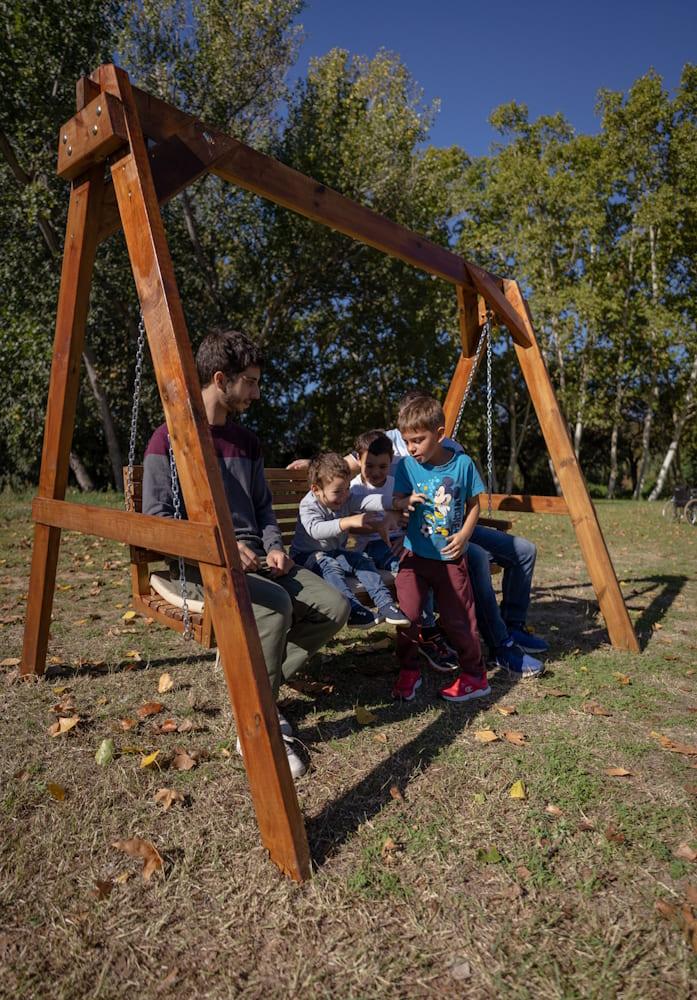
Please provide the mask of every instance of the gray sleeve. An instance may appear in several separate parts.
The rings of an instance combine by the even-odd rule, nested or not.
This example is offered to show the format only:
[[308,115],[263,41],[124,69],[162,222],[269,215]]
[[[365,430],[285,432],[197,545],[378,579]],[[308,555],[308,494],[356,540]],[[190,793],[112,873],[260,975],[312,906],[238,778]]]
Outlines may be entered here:
[[251,496],[256,516],[258,529],[261,536],[264,549],[267,553],[274,549],[284,550],[281,532],[278,525],[272,504],[272,494],[264,473],[264,466],[262,458],[253,463],[251,490]]
[[364,511],[379,512],[383,512],[385,509],[383,498],[380,494],[375,493],[361,496],[357,493],[351,492],[349,499],[349,508],[352,513],[358,513]]
[[[174,518],[174,508],[169,460],[166,455],[150,454],[144,458],[142,512],[146,515]],[[182,517],[186,516],[183,507],[183,497],[182,500]]]
[[318,541],[340,537],[343,533],[341,527],[341,517],[328,519],[318,502],[312,497],[306,496],[301,502],[299,508],[299,516],[302,526],[310,537]]

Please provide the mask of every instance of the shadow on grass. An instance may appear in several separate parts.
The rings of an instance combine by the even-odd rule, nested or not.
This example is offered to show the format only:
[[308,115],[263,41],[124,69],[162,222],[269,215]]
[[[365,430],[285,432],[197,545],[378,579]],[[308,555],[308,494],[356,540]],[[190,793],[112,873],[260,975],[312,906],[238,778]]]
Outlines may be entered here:
[[[441,710],[436,719],[411,740],[378,764],[354,786],[324,806],[318,814],[307,819],[306,828],[313,861],[318,867],[326,863],[345,841],[355,834],[361,825],[375,816],[394,800],[393,786],[404,796],[415,771],[425,771],[445,748],[450,745],[478,713],[506,695],[515,682],[503,674],[491,679],[492,694],[487,698],[461,704],[441,703]],[[317,743],[345,737],[358,729],[355,718],[351,716],[316,727]],[[388,724],[403,720],[408,712],[411,717],[423,710],[423,701],[410,704],[396,702],[378,710],[380,724]],[[341,692],[338,698],[332,698],[332,710],[353,708],[356,702],[350,689]],[[417,697],[423,698],[423,687]],[[312,737],[307,742],[316,742]]]
[[[533,596],[541,597],[546,593],[557,596],[548,602],[538,604],[539,617],[547,623],[554,621],[555,617],[561,617],[565,634],[561,645],[574,645],[586,652],[609,640],[605,627],[588,627],[588,618],[594,619],[600,609],[595,596],[587,598],[567,595],[563,591],[585,589],[593,593],[590,581],[583,584],[556,584],[533,588]],[[657,574],[643,577],[627,577],[622,581],[626,585],[635,585],[631,591],[625,590],[624,596],[628,611],[640,613],[635,622],[635,630],[642,651],[646,648],[656,622],[661,620],[689,581],[685,575]],[[637,599],[653,593],[647,606],[636,604]]]

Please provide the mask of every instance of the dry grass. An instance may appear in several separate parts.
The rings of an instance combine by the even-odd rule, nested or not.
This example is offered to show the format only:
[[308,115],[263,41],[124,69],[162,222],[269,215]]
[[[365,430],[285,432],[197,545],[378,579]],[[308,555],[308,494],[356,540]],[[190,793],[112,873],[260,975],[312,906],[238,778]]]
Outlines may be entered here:
[[[111,543],[65,536],[50,652],[54,660],[42,682],[3,686],[0,824],[0,996],[27,997],[277,997],[668,998],[697,996],[697,961],[676,923],[658,917],[655,901],[680,902],[697,879],[697,865],[672,856],[681,842],[696,847],[697,758],[668,752],[650,735],[653,730],[685,743],[697,743],[696,598],[697,530],[662,523],[657,505],[601,505],[601,518],[645,648],[641,656],[620,655],[605,644],[596,604],[568,525],[562,518],[519,517],[519,528],[541,546],[532,623],[554,644],[543,681],[516,686],[492,671],[493,699],[475,708],[441,705],[433,698],[439,678],[429,677],[417,701],[404,708],[389,700],[391,653],[359,654],[367,638],[343,633],[311,673],[334,686],[332,693],[309,697],[284,688],[286,710],[312,754],[313,772],[297,785],[318,870],[312,882],[299,888],[284,880],[263,857],[221,678],[211,657],[142,619],[122,622],[128,601],[125,555]],[[3,496],[0,508],[1,658],[19,655],[30,550],[29,497]],[[164,873],[143,882],[136,862],[110,845],[133,835],[153,841],[164,859]],[[72,732],[54,739],[47,734],[56,701],[72,696],[81,721]],[[165,703],[165,713],[124,732],[118,722],[152,699]],[[476,743],[473,733],[484,728],[525,733],[526,745]],[[198,766],[185,773],[170,766],[175,748],[202,751]],[[178,789],[186,798],[165,812],[152,799],[161,786]],[[194,725],[191,732],[157,735],[153,726],[165,716]],[[98,767],[93,757],[102,740],[111,736],[118,752],[109,767]],[[361,728],[353,716],[356,704],[371,708],[379,722]],[[519,778],[528,786],[526,801],[510,799],[509,788]],[[172,691],[157,695],[158,677],[166,669],[175,681]],[[593,699],[612,715],[588,715],[583,706]],[[140,769],[141,756],[160,748],[155,766]],[[605,776],[610,764],[632,771],[626,779]],[[96,881],[112,884],[106,899],[95,895]],[[50,796],[49,783],[67,790],[63,802]],[[515,716],[498,714],[505,705],[517,707]]]

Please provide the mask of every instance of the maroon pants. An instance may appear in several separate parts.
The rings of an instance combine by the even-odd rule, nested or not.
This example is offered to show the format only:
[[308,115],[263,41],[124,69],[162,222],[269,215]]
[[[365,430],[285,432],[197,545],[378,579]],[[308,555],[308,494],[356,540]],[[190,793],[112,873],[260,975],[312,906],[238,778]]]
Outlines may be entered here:
[[419,666],[418,647],[419,623],[429,589],[433,589],[442,627],[452,647],[457,652],[461,669],[468,674],[481,677],[486,671],[478,636],[474,601],[468,574],[466,556],[454,561],[442,561],[420,557],[406,550],[402,558],[396,580],[396,589],[400,608],[412,623],[409,627],[397,629],[397,656],[402,667],[413,669]]

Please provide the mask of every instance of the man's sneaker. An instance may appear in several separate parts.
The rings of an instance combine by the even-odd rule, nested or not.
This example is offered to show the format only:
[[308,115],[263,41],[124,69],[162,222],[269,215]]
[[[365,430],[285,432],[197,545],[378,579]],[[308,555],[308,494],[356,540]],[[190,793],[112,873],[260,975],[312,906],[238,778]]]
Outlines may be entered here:
[[[282,738],[287,757],[291,775],[295,780],[302,776],[307,772],[308,768],[306,764],[296,752],[292,744],[293,739],[284,735]],[[238,736],[236,743],[236,750],[239,755],[243,756],[240,740]]]
[[422,683],[421,672],[419,669],[414,669],[402,668],[395,683],[392,693],[392,697],[408,701],[413,700],[416,692]]
[[509,637],[525,652],[538,655],[548,652],[549,646],[547,642],[535,634],[524,626],[518,627],[509,627]]
[[529,679],[539,677],[544,671],[544,664],[527,653],[509,637],[506,643],[494,649],[494,663],[507,670],[510,674],[523,679]]
[[399,626],[408,626],[412,623],[403,613],[397,605],[390,603],[378,608],[375,617],[375,623],[378,624],[382,622]]
[[442,639],[439,635],[434,635],[433,638],[426,638],[422,636],[418,644],[418,651],[427,661],[434,670],[444,673],[451,673],[459,668],[459,660],[457,655]]
[[359,606],[352,606],[350,614],[347,623],[347,627],[365,629],[375,626],[375,618],[373,613],[361,605]]
[[488,696],[492,693],[485,674],[478,678],[464,673],[459,675],[453,683],[440,691],[440,696],[449,702],[464,702]]

